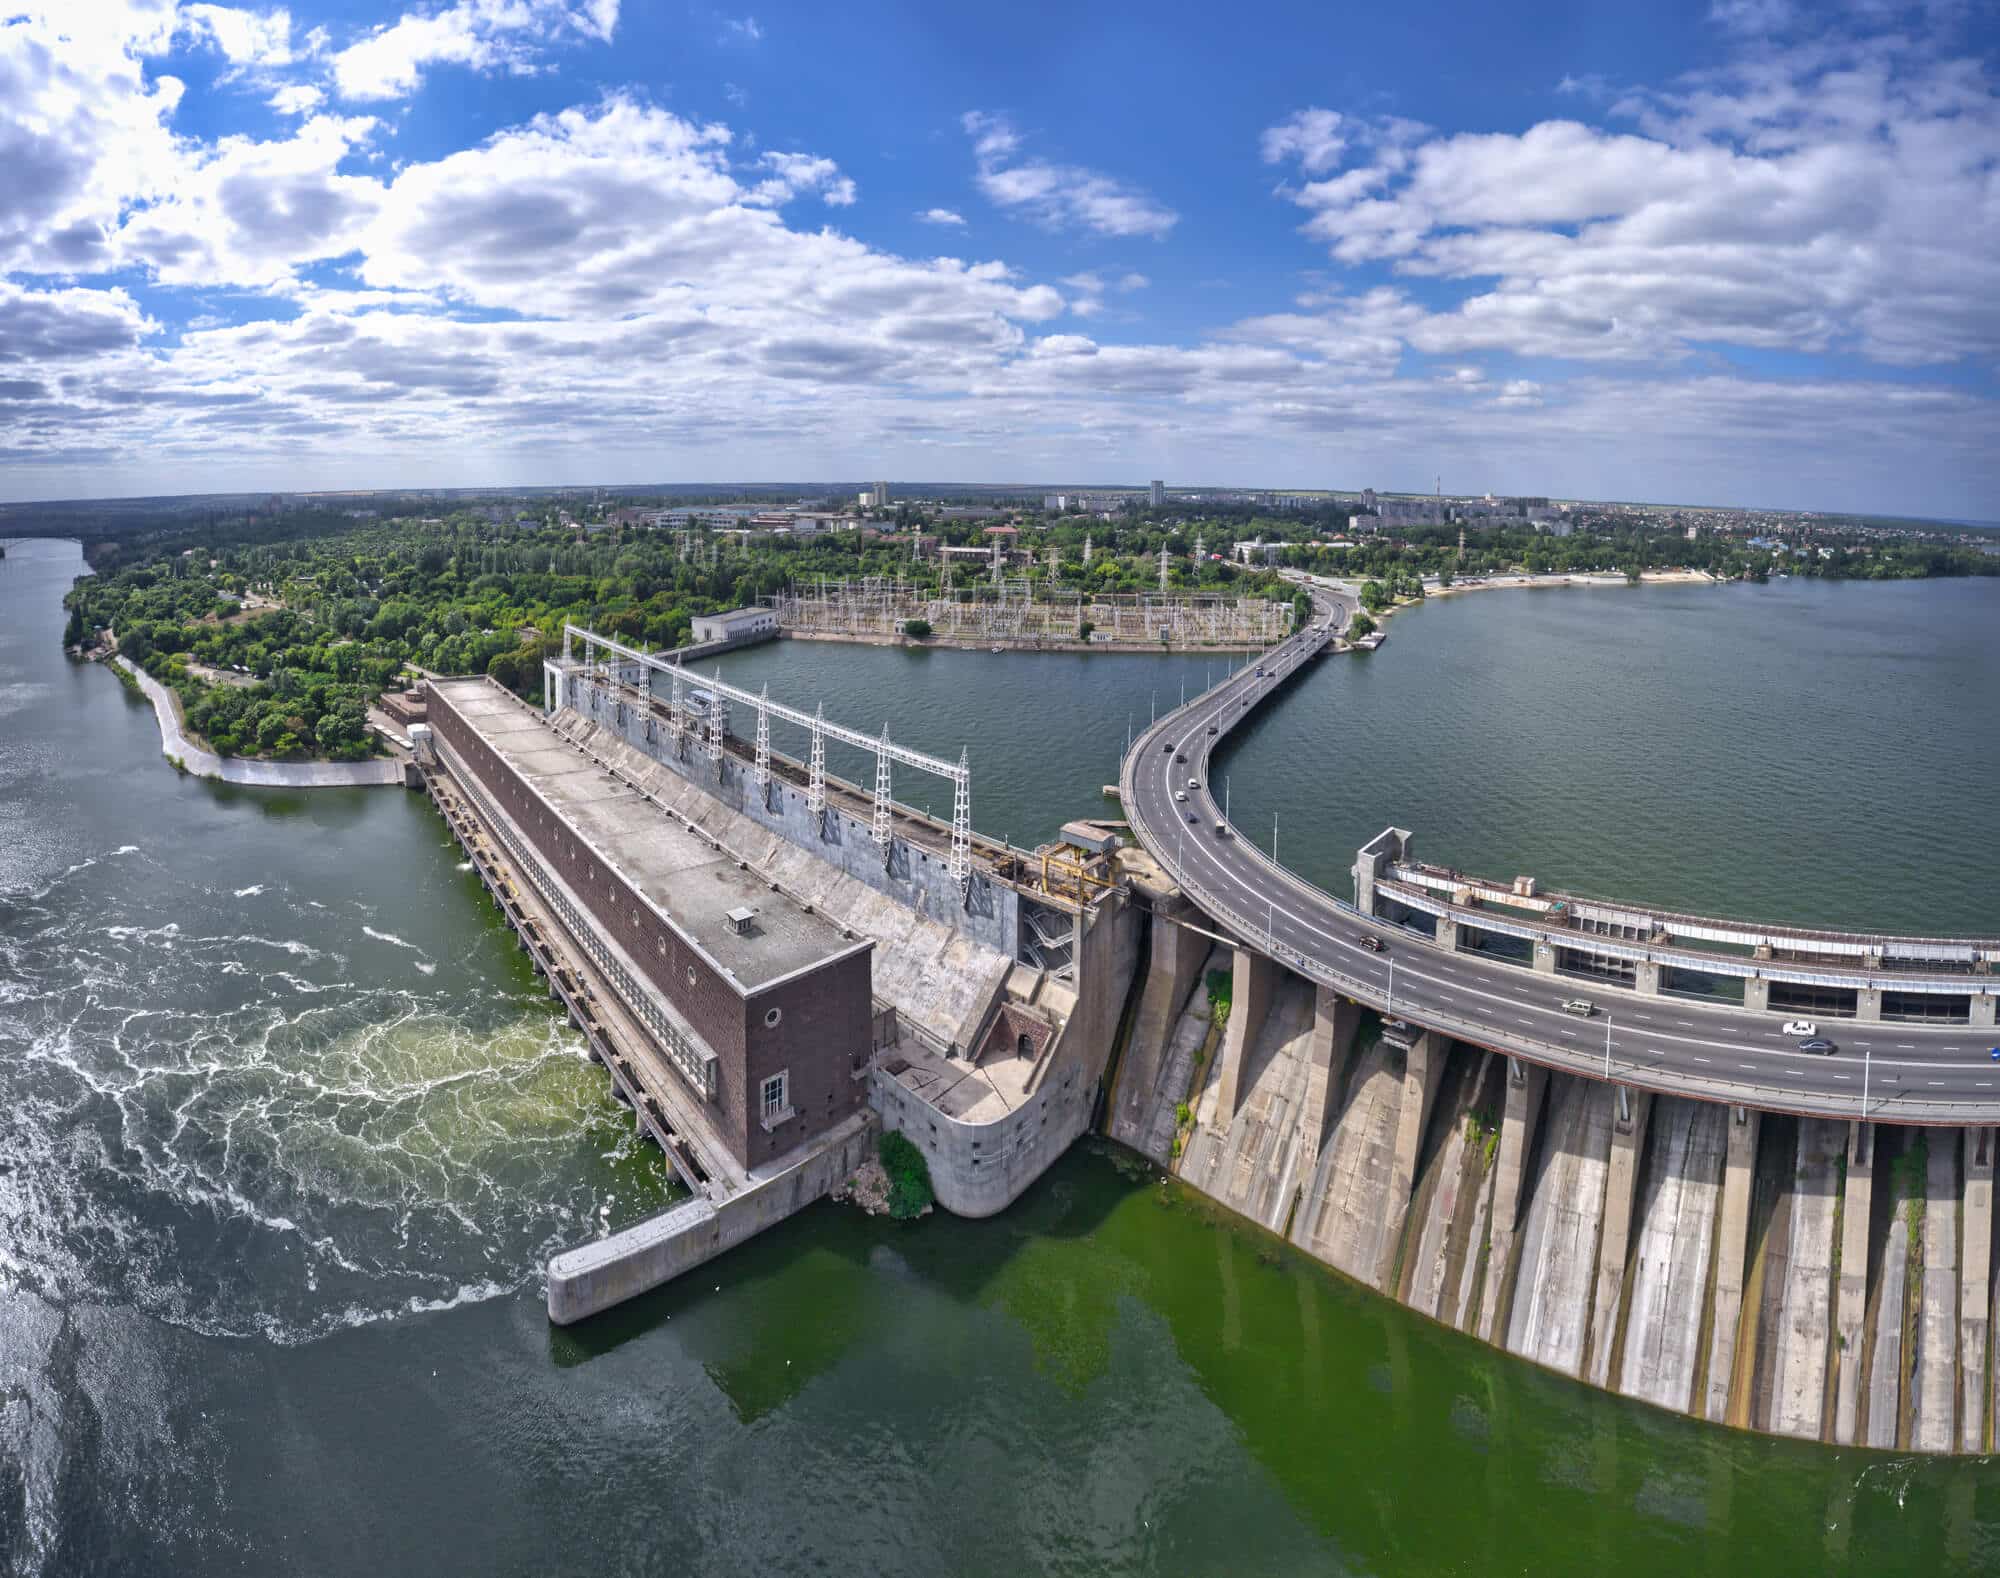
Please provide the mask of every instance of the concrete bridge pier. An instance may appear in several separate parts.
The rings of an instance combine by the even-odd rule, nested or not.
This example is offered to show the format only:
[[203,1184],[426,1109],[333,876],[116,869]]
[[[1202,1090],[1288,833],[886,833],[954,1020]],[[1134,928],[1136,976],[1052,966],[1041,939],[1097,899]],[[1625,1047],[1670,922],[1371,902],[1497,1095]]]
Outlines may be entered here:
[[1744,982],[1744,1008],[1753,1011],[1769,1011],[1769,979],[1762,977],[1747,977]]
[[1301,1175],[1309,1179],[1313,1176],[1339,1094],[1340,1074],[1360,1023],[1361,1005],[1323,986],[1315,989],[1314,1025],[1308,1051],[1309,1065],[1305,1101],[1301,1114],[1300,1163]]
[[1219,1079],[1215,1124],[1217,1131],[1226,1131],[1239,1108],[1241,1096],[1240,1083],[1249,1050],[1263,1029],[1279,968],[1269,957],[1243,948],[1234,952],[1232,994]]
[[1988,1388],[1986,1373],[1991,1291],[1992,1211],[1996,1131],[1989,1127],[1969,1127],[1964,1130],[1963,1217],[1961,1228],[1960,1335],[1960,1450],[1978,1453],[1986,1449]]
[[1388,1190],[1386,1224],[1374,1285],[1393,1290],[1392,1278],[1398,1258],[1424,1135],[1450,1043],[1440,1034],[1426,1030],[1416,1036],[1405,1053],[1404,1085]]
[[1658,963],[1648,960],[1642,960],[1635,963],[1633,990],[1642,995],[1657,996],[1660,992],[1661,967]]
[[1859,1022],[1875,1023],[1882,1021],[1882,991],[1878,988],[1859,988],[1856,994],[1856,1018]]
[[2000,995],[1992,992],[1979,992],[1972,995],[1969,1005],[1969,1023],[1974,1026],[1991,1028],[2000,1023]]
[[1586,1374],[1593,1385],[1612,1387],[1612,1363],[1625,1291],[1625,1278],[1632,1214],[1653,1096],[1620,1085],[1612,1130]]
[[1731,1107],[1714,1277],[1713,1319],[1708,1360],[1704,1416],[1717,1424],[1726,1421],[1732,1393],[1743,1301],[1750,1203],[1761,1118],[1757,1108]]
[[1438,947],[1448,952],[1457,950],[1459,937],[1459,925],[1457,921],[1440,917],[1437,921],[1435,939]]
[[[1165,1153],[1148,1141],[1162,1096],[1158,1088],[1169,1042],[1183,1006],[1198,983],[1199,973],[1211,947],[1209,938],[1175,920],[1194,915],[1185,903],[1166,895],[1156,899],[1150,930],[1148,964],[1139,1007],[1116,1075],[1107,1124],[1112,1137],[1163,1162]],[[1170,1133],[1160,1143],[1162,1147],[1172,1138]]]
[[1496,1167],[1487,1256],[1476,1334],[1483,1340],[1494,1343],[1508,1301],[1501,1296],[1510,1275],[1515,1237],[1519,1226],[1522,1182],[1540,1118],[1548,1075],[1544,1068],[1510,1058]]
[[1868,1277],[1868,1258],[1874,1155],[1874,1125],[1864,1122],[1850,1123],[1841,1230],[1840,1265],[1835,1316],[1835,1380],[1833,1441],[1839,1445],[1855,1445],[1857,1430]]
[[1545,940],[1538,940],[1533,944],[1532,955],[1532,967],[1537,973],[1554,974],[1556,970],[1556,958],[1553,946]]

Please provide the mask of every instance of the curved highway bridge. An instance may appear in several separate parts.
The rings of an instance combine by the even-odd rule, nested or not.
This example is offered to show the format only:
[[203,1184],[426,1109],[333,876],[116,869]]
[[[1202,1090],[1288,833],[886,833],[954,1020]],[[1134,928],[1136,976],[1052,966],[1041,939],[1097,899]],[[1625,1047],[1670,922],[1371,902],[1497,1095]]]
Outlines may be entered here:
[[[1407,836],[1393,829],[1368,845],[1355,872],[1359,906],[1325,892],[1278,865],[1228,824],[1210,792],[1209,758],[1230,731],[1329,645],[1353,614],[1352,598],[1315,584],[1313,622],[1196,699],[1159,719],[1135,741],[1121,768],[1120,792],[1134,833],[1185,894],[1245,948],[1327,988],[1424,1029],[1553,1069],[1661,1093],[1815,1116],[1958,1124],[2000,1121],[2000,1032],[1994,1026],[2000,943],[1772,933],[1794,957],[1762,959],[1754,948],[1703,950],[1674,939],[1705,934],[1694,924],[1655,930],[1652,915],[1623,914],[1647,925],[1585,932],[1514,910],[1469,907],[1464,886],[1407,863]],[[1659,989],[1683,971],[1689,979],[1741,979],[1747,1006]],[[1836,1051],[1807,1052],[1781,1027],[1793,1016],[1813,1019]],[[1473,938],[1508,938],[1521,963],[1462,948]],[[1588,1017],[1563,1009],[1576,998],[1593,1004]],[[1598,977],[1555,972],[1559,958]],[[1912,1018],[1883,1018],[1884,999]]]

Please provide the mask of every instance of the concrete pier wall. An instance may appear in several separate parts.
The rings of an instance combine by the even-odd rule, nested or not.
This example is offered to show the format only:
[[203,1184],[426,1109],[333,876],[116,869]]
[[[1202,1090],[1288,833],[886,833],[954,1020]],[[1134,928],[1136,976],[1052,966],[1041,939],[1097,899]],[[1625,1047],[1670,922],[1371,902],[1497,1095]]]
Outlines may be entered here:
[[1388,1232],[1389,1188],[1404,1090],[1402,1056],[1377,1037],[1369,1040],[1356,1059],[1345,1097],[1293,1221],[1292,1242],[1350,1276],[1376,1287]]
[[1727,1142],[1727,1108],[1665,1096],[1654,1102],[1637,1206],[1626,1323],[1616,1385],[1621,1392],[1682,1412],[1691,1409],[1709,1298]]
[[1541,1162],[1535,1173],[1521,1233],[1518,1273],[1505,1346],[1513,1352],[1573,1375],[1580,1374],[1586,1349],[1609,1162],[1615,1095],[1612,1087],[1559,1074],[1551,1078],[1548,1112],[1543,1124]]
[[875,1128],[869,1116],[857,1115],[809,1156],[719,1203],[699,1195],[628,1229],[557,1254],[546,1266],[546,1300],[549,1319],[560,1326],[574,1323],[655,1288],[704,1263],[825,1196],[854,1173],[872,1150]]
[[1917,1291],[1916,1348],[1911,1374],[1912,1383],[1910,1447],[1929,1452],[1949,1451],[1957,1445],[1959,1133],[1940,1129],[1927,1136],[1922,1235],[1922,1273]]
[[1431,1123],[1432,1150],[1420,1169],[1412,1198],[1398,1296],[1414,1309],[1455,1326],[1464,1324],[1483,1252],[1495,1171],[1504,1060],[1491,1053],[1454,1053],[1443,1061],[1436,1113]]
[[[1226,1049],[1196,1105],[1196,1123],[1177,1169],[1182,1179],[1247,1218],[1282,1234],[1299,1193],[1301,1168],[1316,1159],[1308,1151],[1307,1119],[1313,1071],[1314,989],[1310,983],[1287,974],[1271,993],[1261,1023],[1233,1080]],[[1232,1084],[1238,1093],[1234,1117],[1224,1118]],[[1229,1029],[1233,1037],[1237,1022],[1233,1005]]]

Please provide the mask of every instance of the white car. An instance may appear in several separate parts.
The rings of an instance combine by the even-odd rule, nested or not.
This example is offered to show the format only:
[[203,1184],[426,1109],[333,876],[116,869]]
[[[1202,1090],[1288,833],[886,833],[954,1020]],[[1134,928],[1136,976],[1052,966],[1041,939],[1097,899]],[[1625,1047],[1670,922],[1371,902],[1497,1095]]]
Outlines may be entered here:
[[1185,803],[1188,797],[1185,791],[1176,791],[1175,797],[1178,802]]
[[1801,1019],[1787,1020],[1782,1027],[1782,1035],[1798,1037],[1812,1037],[1817,1035],[1817,1027],[1814,1022]]

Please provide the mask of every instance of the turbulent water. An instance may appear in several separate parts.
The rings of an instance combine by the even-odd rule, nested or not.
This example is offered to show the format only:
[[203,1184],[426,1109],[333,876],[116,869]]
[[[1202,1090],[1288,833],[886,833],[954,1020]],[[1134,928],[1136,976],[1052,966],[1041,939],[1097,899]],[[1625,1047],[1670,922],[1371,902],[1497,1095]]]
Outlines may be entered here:
[[[657,1208],[670,1190],[422,798],[397,791],[242,791],[178,777],[161,759],[151,710],[56,648],[75,547],[34,542],[0,560],[0,1574],[803,1573],[1034,1573],[1989,1572],[2000,1569],[2000,1517],[1985,1464],[1875,1457],[1723,1433],[1572,1385],[1440,1330],[1083,1146],[1001,1218],[898,1226],[823,1205],[664,1291],[575,1332],[547,1327],[537,1273],[548,1250]],[[975,742],[975,770],[1019,843],[1044,819],[1093,809],[1133,713],[1173,699],[1202,661],[948,658],[890,701],[868,667],[903,654],[817,649],[818,675],[913,742],[957,754],[954,707],[996,706],[1001,728]],[[769,667],[807,648],[742,657]]]

